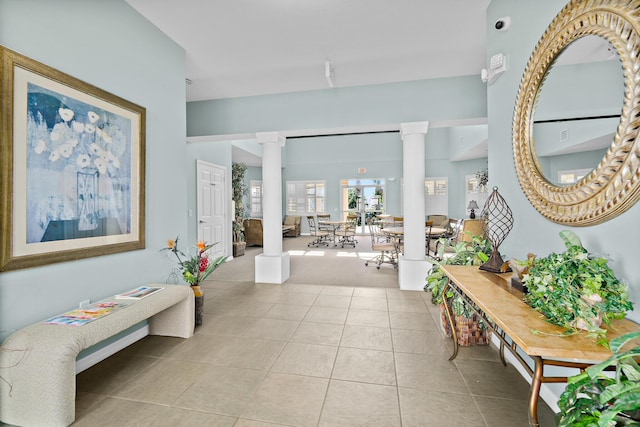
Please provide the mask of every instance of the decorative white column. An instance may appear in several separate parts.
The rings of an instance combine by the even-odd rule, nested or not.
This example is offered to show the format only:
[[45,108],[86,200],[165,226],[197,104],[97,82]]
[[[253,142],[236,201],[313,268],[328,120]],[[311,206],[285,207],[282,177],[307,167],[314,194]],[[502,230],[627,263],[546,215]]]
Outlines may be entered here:
[[281,149],[285,144],[285,139],[277,132],[256,133],[257,141],[262,144],[263,152],[262,160],[263,210],[263,253],[255,257],[255,283],[283,283],[290,277],[290,261],[289,254],[282,251],[282,194]]
[[404,290],[418,290],[423,291],[428,270],[431,265],[427,260],[425,254],[425,192],[424,188],[425,176],[425,136],[428,130],[429,122],[414,122],[410,123],[402,123],[400,127],[403,144],[403,199],[404,235],[404,254],[399,257],[399,287]]

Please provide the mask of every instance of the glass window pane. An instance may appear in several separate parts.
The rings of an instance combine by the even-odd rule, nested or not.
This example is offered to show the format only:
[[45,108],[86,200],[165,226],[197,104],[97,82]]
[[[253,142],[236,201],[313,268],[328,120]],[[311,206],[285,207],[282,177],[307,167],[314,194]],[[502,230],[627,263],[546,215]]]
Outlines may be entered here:
[[433,180],[426,180],[425,183],[425,191],[427,195],[434,195],[435,193],[435,181]]

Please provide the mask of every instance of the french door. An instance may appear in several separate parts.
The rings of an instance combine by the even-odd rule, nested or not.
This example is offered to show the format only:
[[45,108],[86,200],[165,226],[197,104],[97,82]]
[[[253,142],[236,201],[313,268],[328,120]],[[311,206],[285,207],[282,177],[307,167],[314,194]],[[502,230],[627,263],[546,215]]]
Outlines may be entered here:
[[384,206],[385,200],[385,179],[343,179],[341,182],[341,203],[343,215],[342,219],[346,219],[348,215],[358,215],[356,234],[367,234],[369,231],[366,226],[369,220],[377,215],[385,212]]

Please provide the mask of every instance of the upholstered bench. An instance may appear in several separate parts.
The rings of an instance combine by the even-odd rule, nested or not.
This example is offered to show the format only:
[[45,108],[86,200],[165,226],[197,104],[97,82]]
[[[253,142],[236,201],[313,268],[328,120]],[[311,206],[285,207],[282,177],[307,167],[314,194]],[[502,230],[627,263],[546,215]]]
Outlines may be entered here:
[[[81,351],[115,335],[149,318],[149,334],[190,338],[194,331],[194,295],[189,286],[162,284],[163,290],[139,300],[127,300],[130,305],[81,326],[37,323],[17,331],[7,338],[0,348],[0,420],[6,423],[24,426],[68,426],[75,420],[76,370],[76,357]],[[124,301],[108,299],[104,301]]]

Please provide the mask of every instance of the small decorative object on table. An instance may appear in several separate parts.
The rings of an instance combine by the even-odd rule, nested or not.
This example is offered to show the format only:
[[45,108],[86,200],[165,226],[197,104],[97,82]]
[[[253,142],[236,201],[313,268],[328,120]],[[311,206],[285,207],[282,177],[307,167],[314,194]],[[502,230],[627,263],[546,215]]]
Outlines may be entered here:
[[501,272],[505,272],[512,271],[511,282],[511,286],[526,294],[528,290],[526,286],[523,282],[524,275],[529,273],[530,268],[532,267],[535,261],[536,255],[532,253],[529,253],[526,262],[518,259],[511,259],[505,262],[501,268]]
[[175,255],[178,261],[177,269],[179,270],[183,278],[191,287],[194,293],[196,305],[195,316],[195,325],[198,326],[202,324],[204,296],[201,286],[202,282],[222,264],[226,261],[227,257],[223,255],[211,261],[207,252],[214,244],[209,244],[199,240],[193,251],[188,255],[178,249],[178,237],[167,241],[167,247],[161,250],[168,250]]
[[493,250],[488,261],[478,267],[482,270],[499,273],[504,263],[499,251],[499,246],[506,238],[513,227],[513,215],[511,210],[504,199],[498,192],[498,187],[494,187],[492,193],[486,201],[481,215],[484,221],[484,231],[492,245]]

